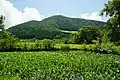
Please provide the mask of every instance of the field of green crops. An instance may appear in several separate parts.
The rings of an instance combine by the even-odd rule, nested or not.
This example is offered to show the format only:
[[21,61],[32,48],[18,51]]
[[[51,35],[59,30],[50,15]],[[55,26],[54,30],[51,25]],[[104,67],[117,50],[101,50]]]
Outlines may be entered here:
[[120,57],[119,55],[107,54],[92,53],[90,52],[77,51],[61,52],[62,51],[52,52],[46,52],[42,51],[44,52],[4,52],[0,53],[0,80],[120,80]]

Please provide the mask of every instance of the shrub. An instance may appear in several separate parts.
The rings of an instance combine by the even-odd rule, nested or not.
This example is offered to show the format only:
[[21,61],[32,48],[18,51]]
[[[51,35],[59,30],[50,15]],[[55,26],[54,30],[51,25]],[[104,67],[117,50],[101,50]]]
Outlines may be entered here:
[[109,54],[118,54],[118,53],[114,47],[116,45],[110,42],[106,42],[108,43],[103,43],[100,45],[96,47],[96,52]]
[[44,50],[50,50],[54,49],[54,42],[53,41],[48,39],[44,39],[43,41],[42,39],[41,48]]
[[91,44],[92,42],[92,40],[98,40],[96,39],[101,38],[102,34],[101,36],[101,31],[98,27],[94,26],[87,26],[80,28],[78,32],[78,34],[77,32],[74,36],[74,41],[77,43],[84,43]]
[[12,34],[7,31],[3,31],[1,36],[0,37],[0,51],[12,50],[16,48],[16,42],[17,44],[18,39],[13,36]]
[[64,46],[61,46],[61,50],[70,50],[70,46],[66,45],[62,45]]
[[41,43],[39,41],[35,41],[35,48],[37,49],[41,49]]

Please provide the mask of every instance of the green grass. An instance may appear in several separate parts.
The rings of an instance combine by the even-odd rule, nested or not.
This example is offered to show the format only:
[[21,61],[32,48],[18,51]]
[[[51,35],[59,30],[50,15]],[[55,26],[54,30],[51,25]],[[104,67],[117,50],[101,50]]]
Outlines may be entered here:
[[[74,51],[66,52],[59,52],[61,51],[53,52],[46,52],[42,51],[44,52],[6,52],[0,53],[0,77],[1,75],[3,79],[2,80],[4,80],[4,78],[8,78],[10,75],[12,79],[15,76],[19,76],[15,79],[18,80],[19,80],[19,78],[23,80],[66,80],[81,80],[79,79],[84,80],[82,79],[89,80],[119,80],[120,78],[120,56],[116,55],[108,54],[102,54],[87,52]],[[1,79],[1,76],[0,78]]]
[[[57,40],[53,40],[55,41],[49,40],[48,39],[49,44],[48,42],[47,44],[45,40],[38,40],[34,41],[27,41],[19,42],[15,47],[16,51],[19,50],[25,51],[23,50],[28,51],[30,51],[35,50],[33,51],[37,50],[36,51],[40,50],[38,51],[43,50],[56,50],[54,49],[59,50],[81,50],[90,51],[102,53],[109,54],[116,54],[120,55],[120,46],[115,45],[115,44],[109,42],[107,43],[98,44],[100,43],[90,44],[68,44],[58,43],[61,41]],[[47,45],[48,47],[51,46],[51,49],[47,48],[45,48]]]
[[89,47],[90,49],[93,48],[94,50],[95,44],[86,45],[84,44],[57,44],[56,43],[55,48],[60,49],[61,49],[61,47],[65,46],[69,46],[71,50],[72,49],[82,49],[87,48],[89,51]]
[[72,33],[70,34],[74,33],[77,33],[77,31],[72,31],[60,30],[61,32],[68,33]]
[[20,78],[18,77],[6,76],[0,76],[0,80],[20,80]]

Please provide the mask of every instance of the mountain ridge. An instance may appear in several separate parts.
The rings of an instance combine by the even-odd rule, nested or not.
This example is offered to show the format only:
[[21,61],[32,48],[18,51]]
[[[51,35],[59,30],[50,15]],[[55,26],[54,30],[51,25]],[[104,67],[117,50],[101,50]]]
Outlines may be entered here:
[[41,21],[37,21],[33,20],[34,21],[28,21],[28,22],[17,25],[10,28],[8,30],[17,37],[25,39],[37,38],[40,39],[49,38],[51,39],[59,35],[59,36],[64,37],[65,37],[66,33],[67,35],[67,37],[69,33],[62,32],[61,30],[70,31],[77,31],[80,27],[85,26],[97,26],[101,28],[103,28],[105,23],[106,22],[97,21],[93,20],[89,20],[78,18],[73,18],[67,17],[60,15],[56,15],[54,16],[53,16],[46,18]]

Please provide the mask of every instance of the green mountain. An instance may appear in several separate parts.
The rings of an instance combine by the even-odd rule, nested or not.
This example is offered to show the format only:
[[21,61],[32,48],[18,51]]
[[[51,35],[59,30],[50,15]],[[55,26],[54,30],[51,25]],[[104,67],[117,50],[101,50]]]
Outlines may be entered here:
[[85,26],[89,26],[89,25],[93,26],[97,26],[101,28],[103,28],[103,27],[105,23],[105,22],[96,21],[92,20],[88,20],[77,18],[71,18],[60,15],[55,15],[57,16],[53,16],[45,19],[41,21],[31,21],[21,24],[14,26],[8,29],[11,33],[12,33],[17,37],[25,39],[37,38],[39,39],[50,38],[50,39],[54,38],[58,38],[65,37],[70,35],[72,31],[77,31],[80,27]]

